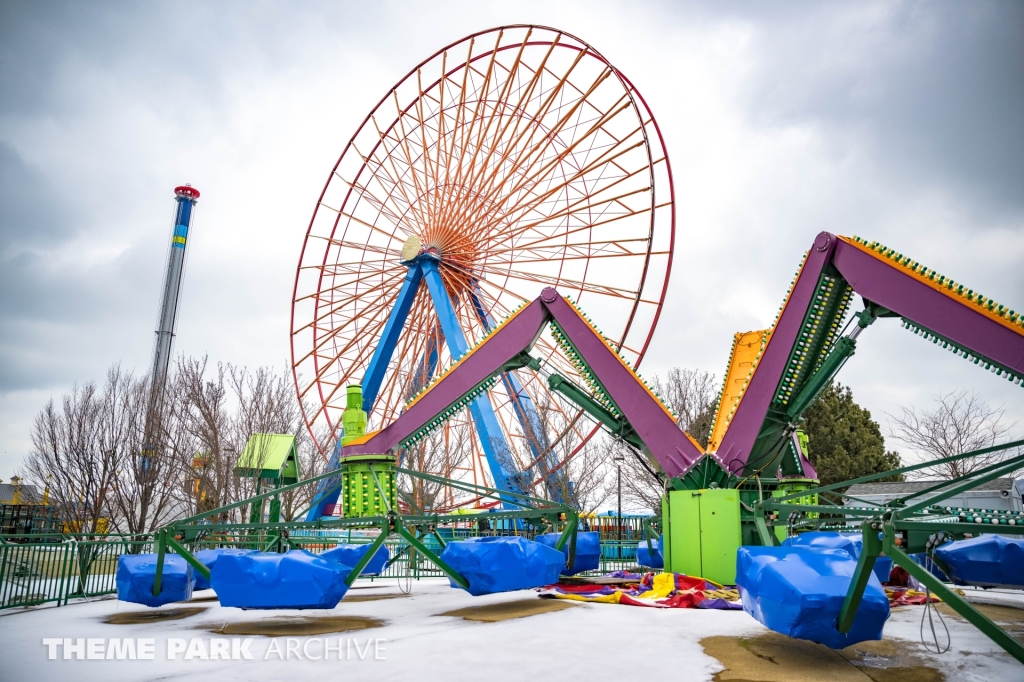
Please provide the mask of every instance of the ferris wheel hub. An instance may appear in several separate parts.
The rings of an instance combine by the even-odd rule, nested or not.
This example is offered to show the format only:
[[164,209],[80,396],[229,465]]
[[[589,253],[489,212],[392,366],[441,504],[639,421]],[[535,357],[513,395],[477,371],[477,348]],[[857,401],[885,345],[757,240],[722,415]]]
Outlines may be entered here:
[[420,239],[417,235],[412,235],[404,242],[401,252],[401,258],[403,262],[411,261],[422,253],[422,243]]

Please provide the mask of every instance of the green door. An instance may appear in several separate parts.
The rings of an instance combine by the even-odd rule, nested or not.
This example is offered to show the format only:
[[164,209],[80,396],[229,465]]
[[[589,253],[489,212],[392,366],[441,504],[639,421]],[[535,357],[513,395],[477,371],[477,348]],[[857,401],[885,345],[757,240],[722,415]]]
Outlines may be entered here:
[[700,516],[700,491],[684,490],[680,491],[670,491],[668,496],[669,524],[665,554],[665,570],[695,576],[701,575],[701,548],[699,520]]
[[699,576],[724,584],[735,584],[737,551],[741,543],[741,530],[739,496],[739,491],[732,489],[712,489],[700,491],[700,551],[702,572]]
[[723,584],[735,584],[736,555],[741,539],[739,492],[731,489],[695,490],[670,491],[663,507],[663,517],[666,521],[664,554],[666,571],[701,577]]

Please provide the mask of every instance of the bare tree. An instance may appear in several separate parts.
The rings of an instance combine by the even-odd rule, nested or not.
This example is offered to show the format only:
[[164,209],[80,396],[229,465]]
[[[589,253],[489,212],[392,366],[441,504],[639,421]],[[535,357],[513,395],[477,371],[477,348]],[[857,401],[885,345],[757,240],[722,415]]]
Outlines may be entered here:
[[[664,378],[657,376],[652,381],[653,388],[677,415],[677,424],[694,438],[703,448],[707,446],[713,419],[719,387],[715,376],[706,371],[681,368],[671,368]],[[622,474],[623,496],[631,505],[647,509],[656,514],[660,514],[664,485],[663,476],[647,458],[624,443],[608,438],[603,445],[613,458],[616,452],[622,455]]]
[[[963,389],[934,396],[934,410],[902,406],[898,415],[888,415],[887,435],[909,446],[925,461],[936,460],[988,447],[1012,438],[1017,422],[1005,422],[1005,407],[991,408],[974,393]],[[1000,451],[937,465],[918,471],[919,475],[950,479],[966,475],[1019,453],[1019,449]]]
[[528,479],[543,480],[544,486],[540,494],[550,499],[561,501],[585,513],[593,512],[605,502],[611,493],[607,480],[610,469],[607,453],[594,438],[583,445],[583,439],[592,427],[592,421],[571,417],[577,410],[564,408],[556,397],[546,396],[536,407],[538,425],[528,424],[524,434],[521,458],[530,463],[524,473]]
[[109,517],[108,496],[115,479],[117,462],[115,454],[104,447],[103,394],[92,382],[72,387],[72,393],[63,396],[58,407],[51,398],[35,418],[32,429],[32,448],[25,461],[25,472],[28,478],[40,483],[49,482],[50,497],[70,531],[91,534],[105,532]]
[[110,496],[115,513],[113,517],[115,529],[135,535],[143,534],[169,522],[181,512],[180,495],[176,485],[183,475],[183,462],[169,443],[175,438],[170,428],[177,422],[167,417],[173,414],[177,406],[176,396],[167,393],[166,386],[157,389],[165,394],[158,400],[152,401],[149,377],[137,378],[115,366],[109,370],[104,393],[104,448],[115,455],[117,466]]
[[670,369],[665,377],[655,376],[652,382],[654,389],[677,415],[677,424],[688,433],[703,447],[707,447],[720,386],[714,374],[701,370],[693,370],[675,367]]
[[[467,409],[432,432],[423,440],[403,451],[400,465],[408,470],[434,474],[447,478],[458,478],[458,470],[471,467],[473,451],[472,433],[468,419]],[[469,496],[442,484],[407,475],[399,475],[397,484],[403,501],[416,513],[428,513],[433,510],[448,509],[459,504],[471,501]]]

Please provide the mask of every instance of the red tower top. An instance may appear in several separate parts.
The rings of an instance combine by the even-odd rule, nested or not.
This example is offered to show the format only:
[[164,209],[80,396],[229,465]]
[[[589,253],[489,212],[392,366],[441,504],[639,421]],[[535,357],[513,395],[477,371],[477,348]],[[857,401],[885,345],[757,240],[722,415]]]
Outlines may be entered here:
[[199,198],[201,192],[187,184],[185,185],[176,187],[174,191],[177,196],[195,200]]

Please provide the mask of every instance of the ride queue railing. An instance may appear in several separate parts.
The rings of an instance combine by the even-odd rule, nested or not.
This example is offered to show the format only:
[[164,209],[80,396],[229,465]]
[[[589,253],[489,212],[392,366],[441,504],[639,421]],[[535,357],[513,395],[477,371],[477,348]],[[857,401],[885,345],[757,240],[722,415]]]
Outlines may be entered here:
[[[153,539],[149,536],[60,534],[48,535],[0,535],[0,609],[4,609],[52,604],[59,606],[75,599],[92,598],[116,593],[116,571],[120,555],[154,552]],[[360,580],[412,579],[446,577],[442,570],[398,537],[386,542],[392,560],[380,576],[361,576]],[[371,543],[374,537],[370,533],[345,530],[294,531],[289,537],[290,544],[318,554],[340,543]],[[617,541],[603,541],[599,569],[580,575],[598,575],[620,570],[638,573],[649,571],[636,564],[636,542]],[[219,547],[253,548],[263,536],[236,535],[231,537],[209,536],[190,544],[189,548],[195,550]],[[515,531],[469,529],[444,529],[443,540],[457,540],[483,535],[511,535]],[[440,553],[441,547],[438,539],[428,535],[422,539],[427,548]]]

